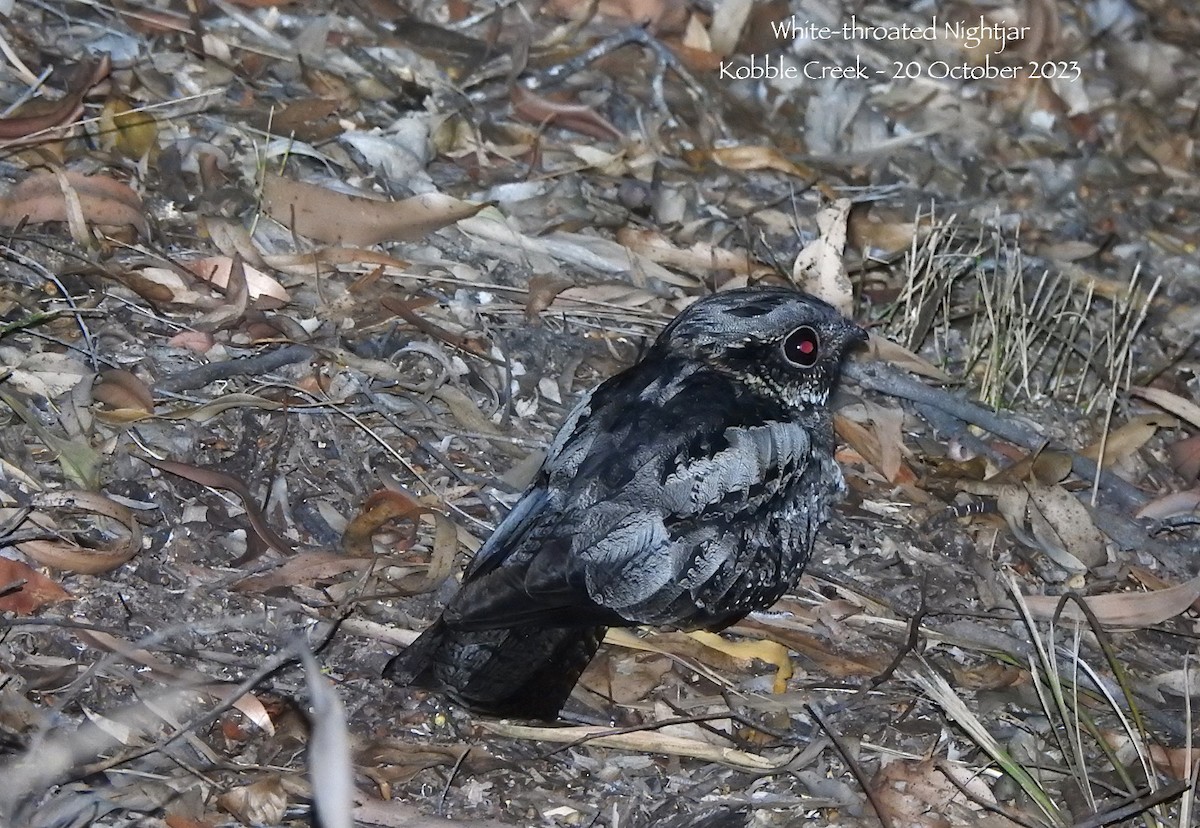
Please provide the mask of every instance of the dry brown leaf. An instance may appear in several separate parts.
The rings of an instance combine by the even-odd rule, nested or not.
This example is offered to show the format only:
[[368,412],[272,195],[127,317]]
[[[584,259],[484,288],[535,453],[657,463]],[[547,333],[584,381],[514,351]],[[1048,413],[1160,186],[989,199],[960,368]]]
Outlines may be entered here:
[[[909,493],[921,498],[919,490],[915,488],[916,475],[912,470],[900,457],[900,445],[895,441],[898,434],[894,421],[886,427],[886,434],[881,434],[878,427],[870,429],[852,420],[844,414],[834,414],[834,426],[839,437],[890,482],[909,487]],[[890,445],[885,449],[884,441],[890,441]]]
[[1027,672],[995,660],[990,660],[977,665],[961,665],[953,660],[948,660],[947,664],[955,679],[955,687],[971,690],[995,690],[1009,687],[1023,680]]
[[99,574],[112,570],[129,560],[141,550],[142,532],[134,514],[130,509],[98,493],[82,491],[62,491],[35,495],[31,502],[38,509],[48,511],[56,510],[69,514],[93,515],[116,522],[128,537],[103,544],[82,545],[65,537],[57,540],[34,540],[17,544],[17,548],[25,555],[43,565],[66,571],[88,574]]
[[127,102],[119,98],[110,98],[105,104],[100,115],[100,142],[103,149],[110,151],[115,151],[129,158],[136,160],[149,157],[153,161],[153,154],[157,151],[158,127],[156,119],[150,113],[136,110]]
[[504,737],[561,743],[573,743],[585,738],[590,745],[657,754],[694,758],[718,763],[753,772],[769,772],[784,767],[795,755],[795,750],[776,757],[753,754],[732,748],[725,748],[699,741],[670,735],[653,730],[614,734],[610,728],[591,726],[563,727],[538,727],[514,724],[506,721],[495,722],[482,720],[476,724],[487,731]]
[[[1200,575],[1188,581],[1169,588],[1151,592],[1134,592],[1088,596],[1083,599],[1102,626],[1122,628],[1140,628],[1160,624],[1188,610],[1200,597]],[[1045,620],[1052,619],[1061,599],[1057,596],[1039,596],[1027,595],[1024,599],[1033,617]],[[1085,623],[1085,616],[1073,602],[1067,601],[1060,617]]]
[[1195,512],[1200,506],[1200,489],[1192,489],[1166,494],[1149,502],[1139,509],[1135,516],[1139,519],[1161,520],[1175,516]]
[[623,137],[619,130],[590,106],[576,103],[569,103],[542,96],[517,83],[510,88],[510,98],[514,112],[519,118],[540,125],[549,124],[600,140],[621,141]]
[[889,363],[896,367],[919,375],[928,377],[942,383],[950,383],[952,378],[936,366],[904,347],[886,338],[872,332],[869,341],[870,356],[875,359]]
[[[290,296],[285,288],[273,277],[243,262],[242,266],[246,288],[249,297],[259,309],[274,309],[282,307],[291,301]],[[201,280],[227,291],[234,264],[234,258],[230,256],[211,256],[187,262],[183,265]]]
[[406,492],[389,489],[380,489],[369,496],[363,504],[359,512],[348,524],[343,535],[341,544],[344,551],[349,554],[368,555],[372,554],[372,538],[379,529],[393,521],[410,520],[415,524],[421,515],[431,511],[428,507]]
[[238,496],[257,537],[266,545],[286,555],[291,555],[293,550],[290,544],[276,534],[267,523],[245,483],[227,474],[210,469],[168,460],[160,460],[147,456],[139,458],[158,469],[208,487],[228,490]]
[[192,289],[191,281],[171,268],[146,267],[137,270],[129,271],[119,271],[115,274],[117,279],[127,287],[149,301],[158,304],[172,304],[203,308],[212,308],[218,303],[207,292],[201,293]]
[[[879,467],[885,478],[891,482],[898,482],[903,465],[903,429],[904,415],[903,410],[866,402],[868,417],[873,425],[880,452]],[[906,476],[906,482],[911,483],[916,478],[910,471]]]
[[442,193],[429,193],[394,202],[349,195],[319,186],[290,180],[274,174],[264,176],[262,204],[267,215],[300,235],[329,243],[362,244],[419,240],[438,229],[474,215],[488,205],[465,202]]
[[853,286],[848,277],[843,260],[847,234],[847,221],[851,206],[850,199],[841,198],[818,212],[816,218],[819,237],[808,245],[798,254],[793,266],[792,281],[808,292],[828,302],[848,317],[853,314]]
[[1026,546],[1041,551],[1068,572],[1081,573],[1107,562],[1108,556],[1106,542],[1087,509],[1076,497],[1060,486],[1041,486],[1033,484],[1003,486],[997,499],[998,510],[1005,519],[1014,535]]
[[573,281],[562,276],[537,274],[529,278],[527,286],[526,317],[531,321],[537,318],[541,312],[549,308],[561,292],[573,286]]
[[272,589],[328,581],[346,572],[364,571],[371,566],[373,559],[368,557],[349,557],[339,553],[324,551],[302,552],[289,558],[276,568],[264,574],[247,577],[232,584],[231,588],[238,592],[261,593]]
[[1048,486],[1060,483],[1071,473],[1073,464],[1072,457],[1064,452],[1043,449],[1025,455],[987,480],[988,484],[1012,483],[1017,484],[1028,482]]
[[53,172],[35,172],[24,179],[0,199],[0,225],[14,227],[23,222],[37,224],[54,221],[66,222],[70,219],[69,202],[77,200],[84,219],[99,226],[110,227],[134,226],[143,238],[150,236],[144,208],[139,196],[128,186],[107,176],[97,174],[90,176],[68,170],[61,174],[69,186],[66,192],[60,182],[60,175]]
[[211,333],[196,331],[183,331],[169,338],[167,344],[171,347],[182,348],[202,354],[212,349],[216,343],[215,337]]
[[1157,406],[1187,422],[1194,427],[1200,428],[1200,406],[1167,390],[1155,387],[1136,387],[1129,390],[1131,396],[1139,397]]
[[53,140],[66,131],[55,127],[70,128],[83,111],[85,96],[92,88],[108,77],[111,71],[111,57],[106,53],[98,57],[82,61],[72,71],[65,97],[51,105],[48,110],[32,114],[25,113],[0,119],[0,142],[7,146]]
[[[968,799],[933,760],[917,760],[893,759],[882,766],[872,781],[876,801],[888,814],[894,825],[902,825],[906,828],[949,828],[961,823],[966,813],[971,813]],[[996,801],[991,791],[978,774],[968,769],[963,769],[963,777],[959,781],[968,788],[976,799],[992,803]]]
[[193,326],[198,330],[210,333],[233,327],[243,320],[249,307],[249,294],[244,264],[239,253],[229,261],[229,268],[226,275],[225,302],[219,305],[193,322]]
[[727,270],[739,275],[755,275],[770,272],[770,268],[753,260],[745,249],[732,250],[721,248],[702,242],[697,242],[689,248],[680,248],[656,230],[625,226],[616,231],[616,239],[622,245],[656,263],[685,271],[708,270]]
[[1096,442],[1080,451],[1081,455],[1094,461],[1099,459],[1102,448],[1104,452],[1103,467],[1107,468],[1126,459],[1149,441],[1160,428],[1175,428],[1179,426],[1179,422],[1173,418],[1157,414],[1135,416],[1126,424],[1109,433],[1106,440]]
[[134,374],[126,370],[110,369],[101,372],[92,389],[92,395],[94,400],[108,407],[104,412],[96,412],[105,420],[111,422],[114,416],[122,422],[132,422],[153,415],[154,411],[153,396],[148,386]]
[[282,780],[279,776],[273,776],[247,786],[235,787],[217,797],[217,804],[247,826],[276,825],[282,822],[287,808],[288,796]]
[[800,166],[783,156],[777,148],[769,146],[741,146],[711,149],[710,156],[716,164],[729,169],[750,171],[757,170],[772,170],[803,179],[815,179],[817,176],[811,168]]
[[671,659],[664,657],[653,658],[624,656],[617,656],[615,650],[601,651],[599,656],[590,663],[580,679],[581,685],[606,698],[623,705],[633,704],[644,699],[661,684],[664,675],[672,669],[673,663]]
[[1167,450],[1173,468],[1186,481],[1194,481],[1200,474],[1200,435],[1193,435],[1167,445]]
[[[1134,580],[1149,590],[1156,591],[1170,588],[1172,585],[1170,581],[1141,566],[1133,565],[1129,567],[1129,576]],[[1200,612],[1200,599],[1191,605],[1194,611]],[[1196,674],[1200,678],[1200,671]]]
[[14,560],[0,556],[0,612],[9,612],[23,616],[33,614],[42,607],[52,603],[73,600],[73,596],[57,583],[21,561]]

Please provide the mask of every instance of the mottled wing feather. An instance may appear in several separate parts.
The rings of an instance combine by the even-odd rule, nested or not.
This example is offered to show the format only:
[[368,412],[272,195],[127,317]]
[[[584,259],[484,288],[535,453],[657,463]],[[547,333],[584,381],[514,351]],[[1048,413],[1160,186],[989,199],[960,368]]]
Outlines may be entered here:
[[[789,422],[759,421],[725,385],[709,376],[692,379],[682,372],[656,383],[639,383],[631,377],[633,388],[603,386],[570,415],[546,460],[538,479],[470,565],[462,590],[446,609],[446,621],[458,628],[479,630],[521,624],[620,624],[651,616],[682,594],[707,580],[736,551],[708,523],[742,511],[749,503],[775,495],[782,479],[807,463],[809,443],[803,427]],[[641,399],[622,405],[607,405],[613,396],[630,396],[636,391]]]

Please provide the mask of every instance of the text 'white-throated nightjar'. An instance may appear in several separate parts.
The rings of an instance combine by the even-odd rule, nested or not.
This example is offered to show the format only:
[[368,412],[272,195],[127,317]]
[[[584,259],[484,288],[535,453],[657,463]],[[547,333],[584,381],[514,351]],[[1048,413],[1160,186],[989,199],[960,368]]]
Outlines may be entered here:
[[771,605],[798,582],[810,555],[816,533],[845,486],[837,463],[828,401],[847,349],[866,340],[865,332],[823,301],[786,287],[755,287],[721,292],[696,301],[670,323],[639,362],[590,391],[566,418],[532,484],[468,565],[461,588],[434,624],[385,668],[393,681],[436,688],[477,713],[553,720],[597,649],[607,627],[641,625],[718,630]]

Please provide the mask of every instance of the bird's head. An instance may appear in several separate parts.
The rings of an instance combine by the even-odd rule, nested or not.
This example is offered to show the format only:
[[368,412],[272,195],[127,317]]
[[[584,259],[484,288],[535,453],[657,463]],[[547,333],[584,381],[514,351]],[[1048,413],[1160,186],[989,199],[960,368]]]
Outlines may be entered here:
[[790,288],[760,286],[726,291],[700,299],[681,312],[660,335],[654,346],[670,354],[694,359],[744,385],[749,391],[773,400],[792,410],[825,404],[839,376],[842,358],[849,349],[866,341],[866,332],[824,301]]

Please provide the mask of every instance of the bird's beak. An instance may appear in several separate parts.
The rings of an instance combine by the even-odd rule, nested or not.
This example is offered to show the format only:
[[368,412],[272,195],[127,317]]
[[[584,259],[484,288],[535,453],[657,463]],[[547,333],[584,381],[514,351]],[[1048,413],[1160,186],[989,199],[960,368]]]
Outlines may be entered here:
[[868,330],[852,323],[848,326],[849,330],[846,338],[848,349],[863,345],[869,342],[870,336]]

